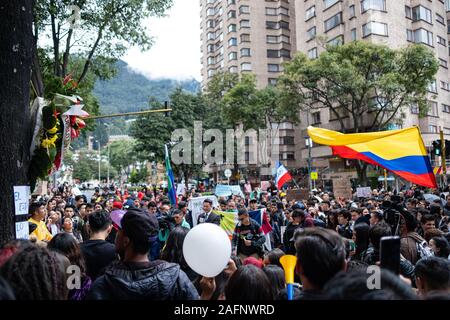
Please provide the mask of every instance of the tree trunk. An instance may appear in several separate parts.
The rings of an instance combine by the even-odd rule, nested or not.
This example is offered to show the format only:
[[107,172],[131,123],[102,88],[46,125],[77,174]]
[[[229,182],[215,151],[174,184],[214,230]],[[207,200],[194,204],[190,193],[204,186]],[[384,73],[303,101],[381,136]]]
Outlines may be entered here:
[[368,166],[367,163],[360,161],[362,160],[357,160],[357,166],[356,166],[358,178],[359,182],[361,186],[368,186],[367,167]]
[[0,180],[0,246],[15,237],[15,211],[13,193],[13,186],[29,184],[27,173],[30,161],[30,149],[31,138],[29,100],[30,96],[31,66],[33,55],[33,45],[34,39],[32,33],[32,0],[17,0],[13,1],[3,1],[0,7],[0,33],[3,39],[0,43],[0,108],[1,112],[0,121],[0,160],[2,176]]

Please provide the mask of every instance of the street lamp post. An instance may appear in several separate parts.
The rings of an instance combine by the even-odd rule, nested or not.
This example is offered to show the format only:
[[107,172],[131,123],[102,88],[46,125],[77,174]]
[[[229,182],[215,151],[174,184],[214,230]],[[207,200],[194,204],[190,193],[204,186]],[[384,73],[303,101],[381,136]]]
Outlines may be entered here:
[[99,158],[98,167],[98,173],[99,187],[101,184],[101,160],[100,145],[100,141],[98,140],[95,141],[98,143],[98,154]]

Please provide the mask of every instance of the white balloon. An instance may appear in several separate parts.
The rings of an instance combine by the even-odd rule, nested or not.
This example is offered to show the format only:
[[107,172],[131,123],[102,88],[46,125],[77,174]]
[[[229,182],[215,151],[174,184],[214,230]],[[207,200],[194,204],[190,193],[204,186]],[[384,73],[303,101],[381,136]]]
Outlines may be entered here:
[[229,261],[231,254],[231,243],[229,238],[225,231],[217,225],[210,223],[201,223],[190,230],[186,236],[183,245],[183,254],[186,262],[192,270],[201,275],[207,277],[215,277],[225,269]]

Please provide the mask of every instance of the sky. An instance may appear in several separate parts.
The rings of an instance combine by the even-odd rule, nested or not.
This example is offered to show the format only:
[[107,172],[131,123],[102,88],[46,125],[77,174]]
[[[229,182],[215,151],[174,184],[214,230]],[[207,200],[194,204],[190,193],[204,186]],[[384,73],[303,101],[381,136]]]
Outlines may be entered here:
[[167,16],[162,18],[150,18],[145,23],[149,30],[149,34],[154,38],[154,44],[150,50],[146,52],[141,52],[139,48],[131,48],[123,59],[134,70],[139,72],[152,79],[169,78],[180,80],[192,79],[201,80],[200,45],[200,0],[174,0],[174,5],[166,13]]

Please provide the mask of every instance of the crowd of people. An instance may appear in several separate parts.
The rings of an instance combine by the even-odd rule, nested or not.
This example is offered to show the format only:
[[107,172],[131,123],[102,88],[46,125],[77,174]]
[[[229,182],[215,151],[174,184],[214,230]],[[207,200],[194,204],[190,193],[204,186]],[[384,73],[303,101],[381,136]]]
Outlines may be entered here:
[[[0,299],[111,300],[117,299],[196,300],[282,300],[287,298],[285,272],[279,259],[286,254],[296,256],[294,299],[305,300],[350,299],[360,300],[387,299],[450,299],[450,194],[441,192],[426,198],[425,191],[415,186],[396,193],[374,190],[369,197],[361,198],[343,199],[315,189],[306,200],[289,199],[284,191],[271,190],[257,193],[246,187],[244,196],[219,197],[217,208],[209,198],[203,201],[202,213],[196,217],[188,208],[192,198],[201,196],[200,190],[193,190],[179,196],[177,205],[172,205],[163,189],[144,189],[138,192],[122,192],[112,186],[96,190],[89,200],[84,194],[75,196],[66,189],[55,189],[49,198],[33,199],[29,206],[30,240],[12,240],[0,249]],[[231,240],[232,254],[226,268],[214,278],[202,277],[190,268],[183,255],[183,243],[190,229],[201,223],[221,224],[221,212],[234,212],[238,218]],[[380,244],[382,238],[394,235],[400,236],[400,263],[399,274],[380,267],[380,287],[374,289],[367,285],[370,266],[380,266]],[[271,226],[267,231],[249,213],[263,208],[264,221]]]

